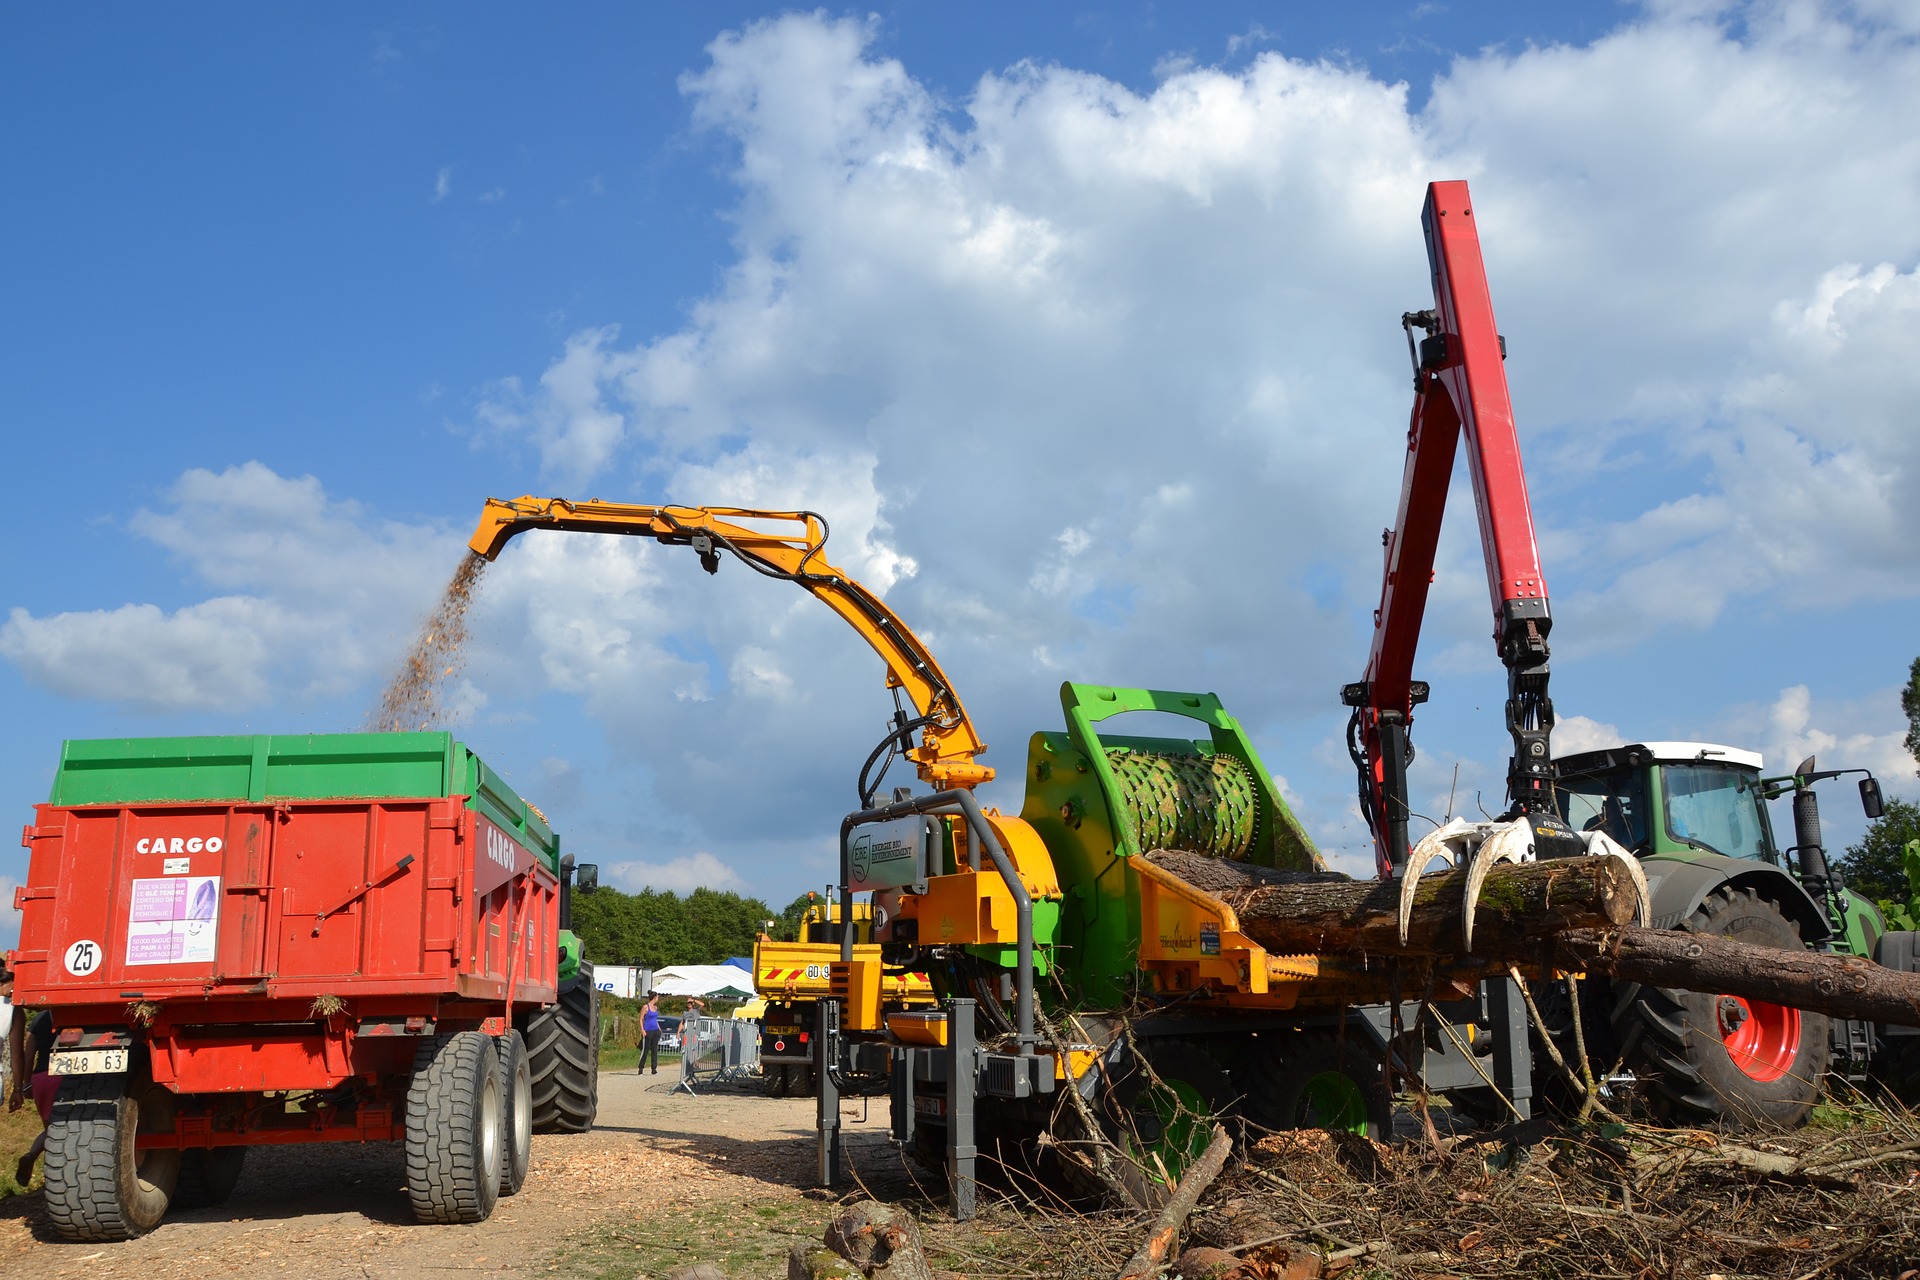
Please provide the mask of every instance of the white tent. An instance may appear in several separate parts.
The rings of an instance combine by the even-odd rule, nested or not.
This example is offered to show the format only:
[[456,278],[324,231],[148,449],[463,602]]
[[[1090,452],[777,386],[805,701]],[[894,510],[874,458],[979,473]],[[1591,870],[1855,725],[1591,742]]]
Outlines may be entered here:
[[751,998],[754,994],[751,974],[733,965],[681,965],[658,970],[655,975],[653,991],[665,996],[720,996],[724,998]]

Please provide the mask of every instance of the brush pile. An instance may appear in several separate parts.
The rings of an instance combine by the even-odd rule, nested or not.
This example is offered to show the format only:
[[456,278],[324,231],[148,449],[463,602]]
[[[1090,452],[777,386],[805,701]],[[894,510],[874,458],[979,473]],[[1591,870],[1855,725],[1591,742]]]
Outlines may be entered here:
[[1319,1253],[1322,1275],[1619,1277],[1630,1280],[1675,1276],[1893,1277],[1920,1263],[1920,1126],[1910,1114],[1861,1111],[1843,1129],[1811,1128],[1769,1140],[1736,1142],[1707,1132],[1663,1130],[1618,1123],[1561,1131],[1542,1121],[1498,1134],[1389,1146],[1320,1131],[1275,1134],[1256,1142],[1245,1165],[1222,1180],[1207,1211],[1190,1223],[1194,1242],[1232,1251],[1245,1277],[1300,1273],[1300,1245]]
[[[1920,1278],[1920,1117],[1900,1108],[1863,1104],[1822,1107],[1813,1126],[1791,1133],[1743,1138],[1614,1122],[1573,1127],[1540,1120],[1496,1131],[1383,1144],[1314,1129],[1261,1136],[1210,1186],[1165,1274],[1193,1280],[1370,1280],[1377,1277],[1588,1277],[1653,1280],[1671,1277]],[[1114,1277],[1148,1231],[1147,1215],[1113,1212],[1077,1216],[1016,1195],[967,1224],[926,1224],[926,1248],[933,1265],[972,1274]]]

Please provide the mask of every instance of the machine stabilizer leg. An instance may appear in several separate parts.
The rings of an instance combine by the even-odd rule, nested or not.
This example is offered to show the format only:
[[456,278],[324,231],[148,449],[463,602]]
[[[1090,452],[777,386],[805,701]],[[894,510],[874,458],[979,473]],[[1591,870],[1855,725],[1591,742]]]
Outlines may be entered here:
[[948,1087],[947,1166],[952,1212],[957,1222],[973,1219],[977,1206],[977,1148],[975,1144],[975,1104],[979,1082],[974,1023],[974,1000],[956,999],[947,1002],[949,1053]]
[[817,1127],[818,1184],[829,1189],[837,1187],[841,1181],[842,1165],[839,1094],[834,1060],[839,1046],[838,1026],[839,1005],[835,999],[819,1000],[814,1040],[815,1070],[817,1089],[816,1123]]

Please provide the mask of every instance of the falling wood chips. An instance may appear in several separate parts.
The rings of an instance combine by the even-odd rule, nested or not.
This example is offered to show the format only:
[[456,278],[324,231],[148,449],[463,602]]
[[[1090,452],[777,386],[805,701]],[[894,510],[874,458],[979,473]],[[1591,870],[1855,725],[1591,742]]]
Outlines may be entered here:
[[419,731],[444,722],[447,712],[442,696],[446,681],[460,668],[468,635],[466,616],[488,561],[470,553],[462,561],[414,643],[368,717],[367,728],[375,732]]

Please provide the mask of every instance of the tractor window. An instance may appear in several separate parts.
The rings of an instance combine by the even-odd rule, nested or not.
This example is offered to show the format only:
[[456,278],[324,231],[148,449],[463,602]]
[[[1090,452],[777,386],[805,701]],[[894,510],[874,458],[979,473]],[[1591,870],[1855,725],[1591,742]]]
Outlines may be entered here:
[[1628,850],[1644,854],[1649,850],[1644,783],[1636,772],[1625,768],[1598,773],[1563,777],[1555,787],[1562,819],[1578,832],[1602,830]]
[[1662,775],[1665,798],[1665,820],[1668,833],[1677,841],[1733,857],[1771,861],[1772,844],[1752,771],[1716,764],[1663,764]]

